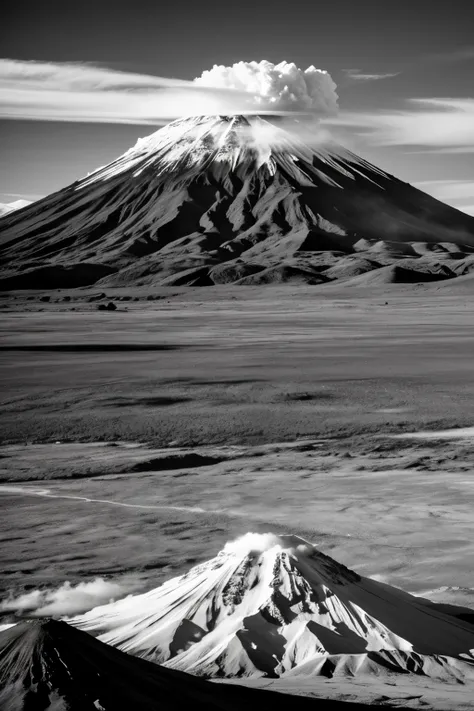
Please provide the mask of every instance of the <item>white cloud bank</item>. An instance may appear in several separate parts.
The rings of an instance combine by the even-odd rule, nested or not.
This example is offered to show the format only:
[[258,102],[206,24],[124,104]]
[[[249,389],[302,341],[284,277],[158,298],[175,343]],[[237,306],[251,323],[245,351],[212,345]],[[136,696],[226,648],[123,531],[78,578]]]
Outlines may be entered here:
[[193,114],[260,113],[280,113],[306,111],[320,115],[330,114],[337,110],[336,86],[328,73],[313,67],[304,70],[285,62],[275,65],[269,62],[241,62],[231,67],[215,67],[192,81],[165,78],[117,71],[86,64],[66,64],[0,59],[0,118],[66,121],[147,124],[160,124],[179,117]]
[[407,109],[390,112],[343,112],[337,117],[327,120],[332,124],[363,130],[365,138],[375,145],[416,146],[435,151],[449,153],[474,152],[474,99],[468,98],[455,99],[443,98],[429,98],[427,99],[410,99]]
[[37,589],[23,594],[15,598],[12,597],[0,603],[0,610],[5,613],[25,614],[36,617],[51,616],[55,617],[81,614],[95,607],[121,598],[137,589],[138,585],[136,578],[124,579],[118,582],[107,581],[102,578],[97,578],[91,581],[78,584],[74,586],[67,582],[56,589],[43,590]]

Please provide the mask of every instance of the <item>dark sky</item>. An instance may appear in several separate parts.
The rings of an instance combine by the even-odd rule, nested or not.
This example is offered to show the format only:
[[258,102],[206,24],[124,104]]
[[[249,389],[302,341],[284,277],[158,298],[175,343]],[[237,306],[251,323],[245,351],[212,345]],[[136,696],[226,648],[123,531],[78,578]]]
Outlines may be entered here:
[[[3,58],[58,62],[88,62],[122,70],[191,80],[216,63],[228,65],[241,60],[292,61],[304,68],[311,64],[329,71],[338,85],[341,110],[402,110],[407,99],[430,97],[473,97],[474,51],[471,59],[462,58],[465,48],[474,47],[474,20],[469,18],[469,0],[359,0],[292,0],[284,3],[241,0],[235,2],[120,0],[83,0],[79,2],[48,0],[6,0],[0,42]],[[146,126],[5,120],[0,122],[0,150],[3,157],[0,178],[0,201],[9,201],[1,195],[11,194],[40,195],[58,188],[118,155],[139,137],[153,131]],[[359,152],[407,180],[473,179],[473,155],[413,154],[413,149],[358,146]],[[381,81],[351,82],[341,70],[354,67],[365,73],[401,72],[397,77]]]
[[15,58],[60,61],[90,61],[137,71],[192,79],[196,74],[215,63],[231,64],[242,59],[266,59],[277,62],[283,58],[301,65],[315,63],[332,71],[349,66],[375,67],[381,71],[392,71],[413,60],[473,43],[474,20],[467,21],[468,0],[400,0],[396,2],[389,0],[290,0],[284,3],[241,0],[237,2],[222,2],[169,0],[165,2],[145,0],[84,0],[75,3],[53,0],[8,0],[7,19],[2,38],[2,55]]

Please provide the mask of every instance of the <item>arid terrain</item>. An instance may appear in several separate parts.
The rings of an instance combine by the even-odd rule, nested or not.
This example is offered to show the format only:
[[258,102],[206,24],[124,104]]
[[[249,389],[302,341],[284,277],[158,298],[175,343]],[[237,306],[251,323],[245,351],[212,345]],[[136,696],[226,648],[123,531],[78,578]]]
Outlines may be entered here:
[[[2,308],[1,332],[2,388],[1,426],[4,443],[63,441],[144,441],[156,446],[259,443],[289,441],[299,437],[346,437],[374,433],[469,425],[472,421],[473,390],[472,367],[474,313],[471,288],[464,291],[452,283],[424,286],[397,285],[371,290],[327,287],[201,288],[51,292],[45,294],[18,292],[14,300],[6,294],[0,301]],[[113,300],[117,311],[98,310]]]
[[[470,293],[432,285],[407,289],[321,291],[318,287],[128,290],[56,292],[7,294],[2,300],[1,498],[2,610],[6,624],[22,614],[74,615],[117,596],[148,590],[214,556],[225,543],[249,531],[298,534],[318,545],[323,552],[364,575],[436,601],[474,609],[472,496],[474,457],[472,354],[474,350],[474,316]],[[417,691],[397,678],[374,689],[374,679],[346,689],[349,681],[318,680],[317,691],[328,697],[374,702],[385,696],[413,708],[471,708],[467,688],[424,682]],[[115,303],[116,311],[98,310],[99,304]]]

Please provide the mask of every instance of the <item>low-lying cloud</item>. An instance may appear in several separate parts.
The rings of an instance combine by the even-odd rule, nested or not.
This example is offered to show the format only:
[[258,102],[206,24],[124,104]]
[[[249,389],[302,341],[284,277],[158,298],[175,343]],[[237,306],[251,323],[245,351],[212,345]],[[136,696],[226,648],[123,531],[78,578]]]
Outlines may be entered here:
[[47,616],[52,617],[60,617],[80,614],[92,609],[97,606],[122,598],[136,590],[139,586],[138,579],[130,577],[114,582],[99,577],[91,581],[80,583],[76,585],[66,582],[58,588],[52,589],[39,589],[33,590],[16,597],[10,597],[0,603],[0,612],[39,617]]
[[182,116],[208,114],[309,112],[313,114],[329,115],[337,111],[336,86],[328,73],[310,66],[305,71],[285,61],[276,66],[269,62],[241,62],[231,67],[215,67],[191,81],[118,71],[88,64],[59,63],[13,60],[0,60],[0,118],[108,123],[125,123],[159,125]]

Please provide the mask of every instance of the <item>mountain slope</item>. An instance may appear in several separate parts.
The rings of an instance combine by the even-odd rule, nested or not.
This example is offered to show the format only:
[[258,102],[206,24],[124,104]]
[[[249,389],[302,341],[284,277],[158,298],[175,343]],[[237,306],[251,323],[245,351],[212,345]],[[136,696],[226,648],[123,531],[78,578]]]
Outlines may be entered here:
[[[254,711],[272,711],[293,708],[303,711],[321,709],[321,702],[318,698],[307,699],[269,691],[249,689],[233,685],[218,685],[129,656],[62,622],[49,620],[22,623],[0,633],[0,708],[4,711],[116,711],[175,711],[182,708],[197,711],[240,711],[244,708]],[[336,711],[362,711],[367,706],[336,701],[324,701],[324,708]]]
[[15,211],[23,208],[31,204],[33,201],[22,199],[18,199],[20,200],[13,201],[9,203],[0,203],[0,217]]
[[[462,256],[474,249],[474,218],[445,205],[335,145],[313,148],[303,143],[296,135],[258,117],[192,117],[174,122],[139,142],[115,161],[62,190],[0,219],[0,261],[3,266],[1,288],[15,288],[19,276],[24,289],[25,277],[47,286],[51,277],[37,272],[48,265],[60,270],[78,264],[91,265],[90,273],[80,277],[85,285],[99,281],[102,285],[156,284],[192,269],[203,268],[205,275],[217,265],[238,259],[267,268],[282,265],[295,254],[331,250],[350,252],[361,239],[374,243],[406,243],[405,254],[418,256],[410,244],[456,243]],[[211,276],[204,283],[213,283]]]
[[63,622],[49,620],[22,623],[0,633],[0,708],[16,710],[25,709],[86,710],[127,708],[141,710],[157,709],[156,702],[160,699],[160,709],[175,709],[180,702],[185,707],[189,704],[200,710],[210,709],[237,708],[232,702],[229,706],[213,700],[213,689],[208,685],[181,674],[176,673],[128,656],[71,627]]
[[399,672],[431,670],[443,676],[450,665],[457,676],[456,664],[441,660],[440,655],[456,658],[467,674],[474,666],[474,626],[447,613],[445,609],[386,585],[361,577],[320,552],[317,548],[297,536],[248,535],[227,546],[218,556],[148,593],[99,607],[70,622],[125,651],[174,668],[206,676],[280,676],[305,664],[307,672],[325,674],[333,667],[345,666],[347,670],[386,668]]

